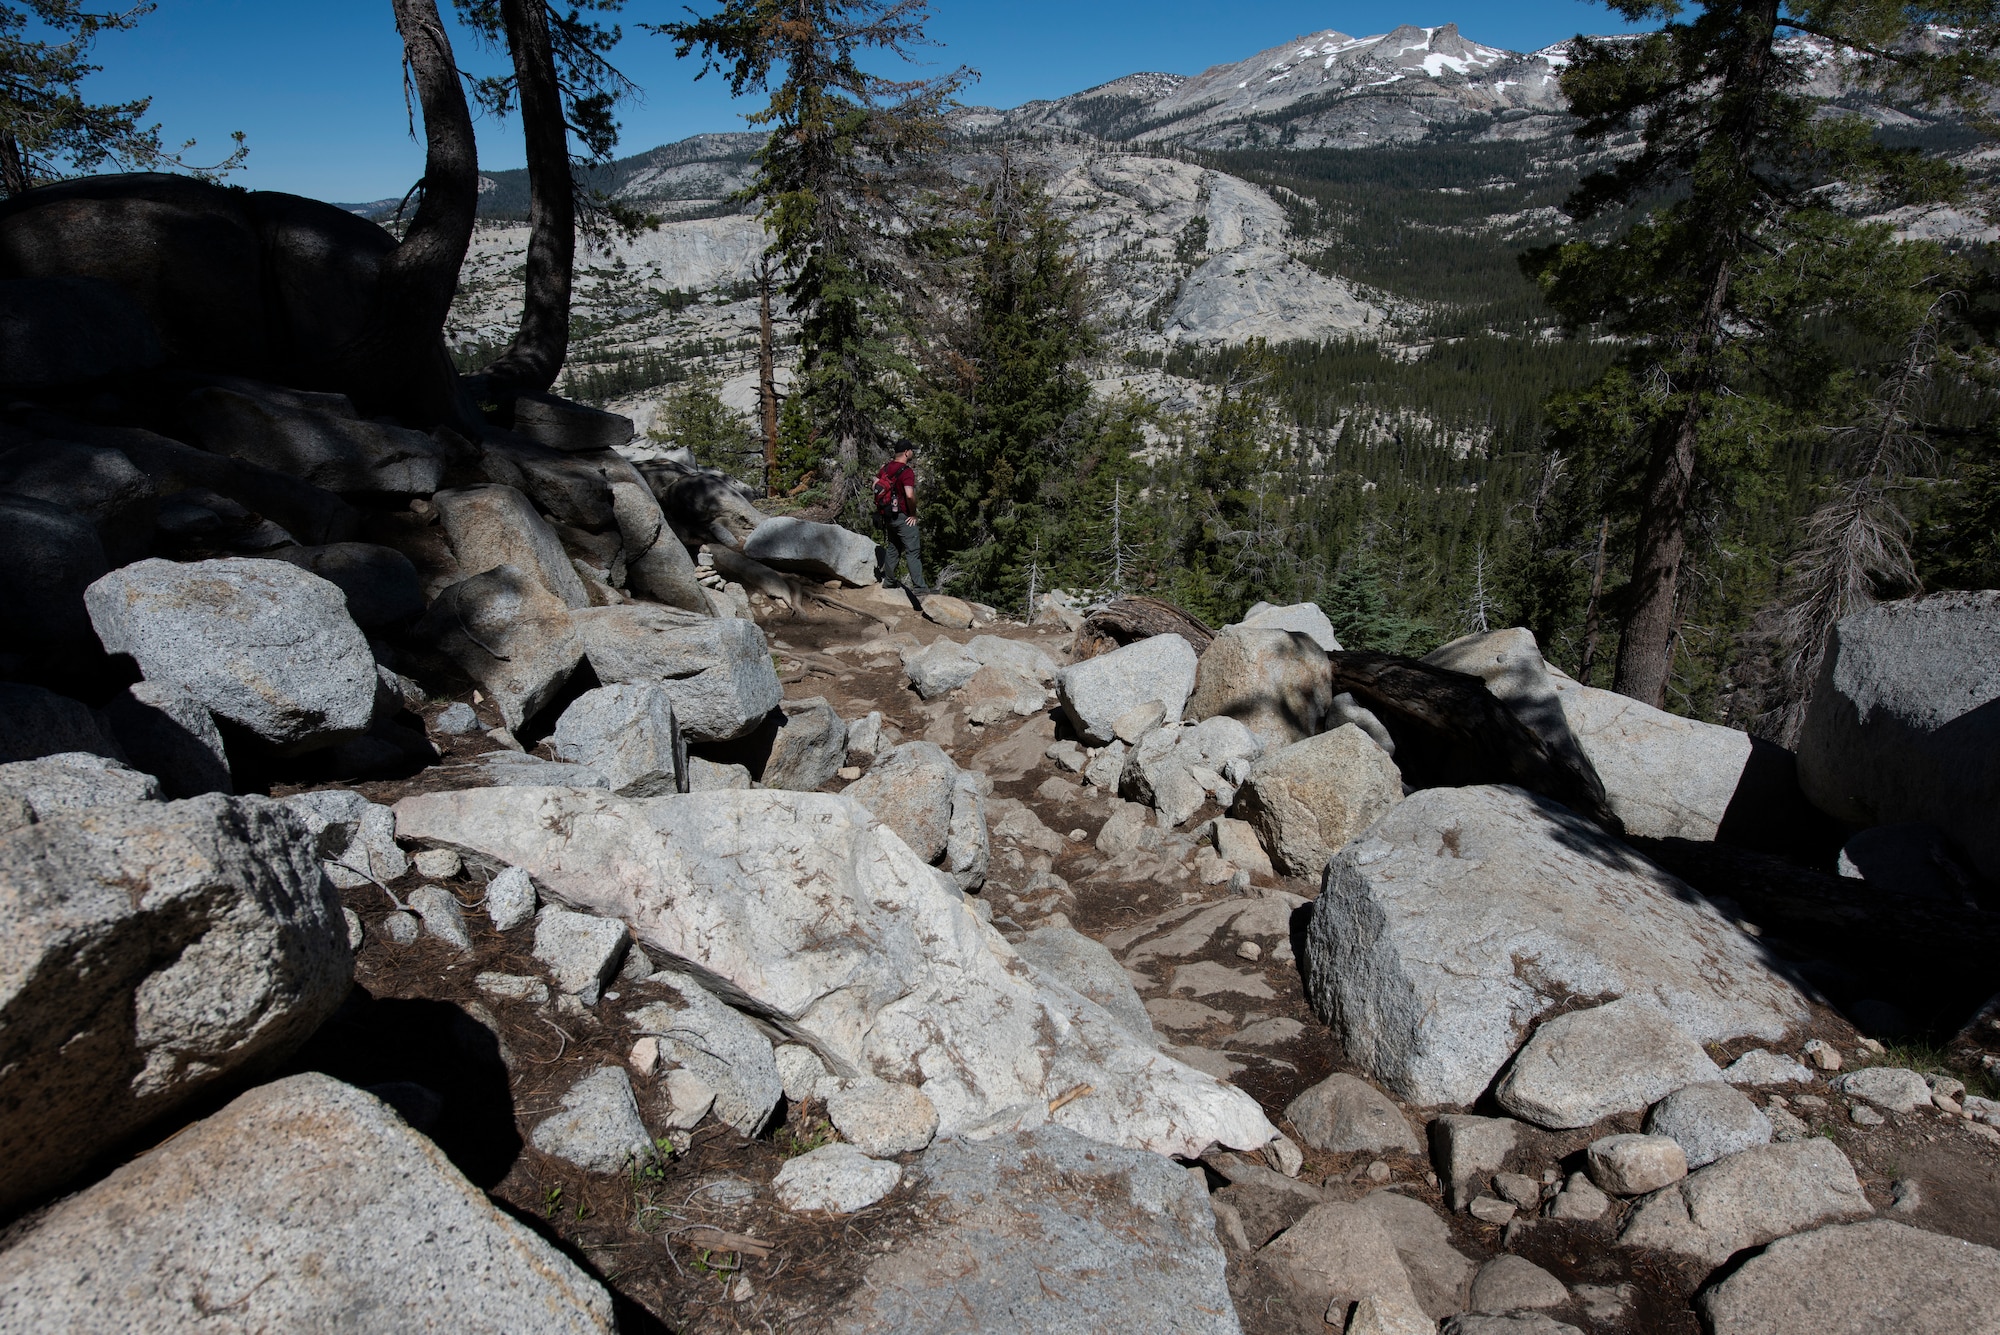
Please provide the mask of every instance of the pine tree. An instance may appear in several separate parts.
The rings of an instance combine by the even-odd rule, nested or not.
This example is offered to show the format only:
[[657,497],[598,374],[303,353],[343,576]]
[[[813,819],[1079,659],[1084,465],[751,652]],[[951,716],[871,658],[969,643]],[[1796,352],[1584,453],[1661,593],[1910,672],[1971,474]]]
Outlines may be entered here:
[[1631,342],[1627,367],[1599,385],[1636,418],[1633,446],[1645,458],[1614,688],[1653,705],[1665,704],[1687,563],[1691,515],[1703,471],[1755,471],[1785,427],[1769,377],[1813,371],[1814,358],[1799,354],[1808,318],[1826,320],[1912,279],[1912,265],[1886,233],[1848,217],[1827,187],[1835,182],[1880,204],[1946,197],[1956,185],[1950,173],[1917,153],[1883,149],[1861,117],[1835,114],[1807,92],[1814,56],[1780,48],[1781,39],[1809,29],[1860,60],[1892,42],[1903,19],[1880,6],[1839,3],[1786,5],[1780,0],[1708,0],[1685,22],[1676,3],[1612,0],[1626,18],[1665,20],[1659,31],[1615,40],[1577,39],[1561,82],[1586,144],[1639,130],[1639,151],[1586,178],[1565,207],[1583,224],[1653,200],[1668,198],[1606,240],[1579,240],[1529,253],[1523,264],[1572,327],[1599,325]]

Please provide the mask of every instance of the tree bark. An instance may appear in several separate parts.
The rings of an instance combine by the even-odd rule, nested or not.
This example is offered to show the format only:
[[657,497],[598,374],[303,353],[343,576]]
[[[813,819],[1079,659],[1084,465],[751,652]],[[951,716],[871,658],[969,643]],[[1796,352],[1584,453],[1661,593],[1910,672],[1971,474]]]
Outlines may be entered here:
[[570,330],[575,244],[575,186],[570,159],[567,128],[544,0],[502,0],[502,13],[519,96],[531,196],[524,301],[519,329],[508,350],[483,372],[488,392],[504,397],[550,390],[566,359]]
[[1584,644],[1577,680],[1584,685],[1589,685],[1599,643],[1601,599],[1609,531],[1609,515],[1601,517],[1600,533],[1596,551],[1592,584],[1584,622]]
[[759,356],[759,385],[764,445],[764,473],[766,496],[775,496],[778,471],[778,408],[775,378],[774,340],[771,307],[772,287],[770,266],[766,261],[758,269],[760,333]]
[[0,198],[12,197],[26,191],[31,186],[26,167],[26,160],[17,138],[11,134],[0,134]]
[[427,152],[418,208],[400,243],[382,260],[368,321],[362,333],[334,358],[352,374],[347,382],[379,384],[377,394],[355,397],[363,414],[391,413],[419,425],[466,424],[469,417],[442,335],[472,230],[477,200],[476,145],[470,116],[448,36],[433,0],[392,0],[393,12],[423,116]]

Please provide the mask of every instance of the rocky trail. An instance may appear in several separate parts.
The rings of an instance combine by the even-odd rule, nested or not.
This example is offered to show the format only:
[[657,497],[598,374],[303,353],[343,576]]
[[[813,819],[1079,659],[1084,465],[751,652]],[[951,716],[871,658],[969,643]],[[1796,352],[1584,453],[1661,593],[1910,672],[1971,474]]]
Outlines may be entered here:
[[[1218,629],[1144,597],[1084,607],[1047,593],[1024,624],[969,602],[881,586],[869,537],[760,503],[686,454],[637,445],[631,420],[547,395],[425,430],[365,414],[322,364],[233,363],[206,344],[200,309],[87,276],[0,279],[18,319],[0,328],[0,512],[0,812],[0,1327],[10,1331],[1111,1331],[1493,1335],[2000,1331],[2000,591],[1885,603],[1841,622],[1796,753],[1571,681],[1520,628],[1468,636],[1419,659],[1342,648],[1318,606],[1258,606]],[[128,193],[235,222],[302,208],[275,248],[351,226],[289,202],[145,176],[0,208],[0,256]],[[45,357],[84,291],[105,337]]]

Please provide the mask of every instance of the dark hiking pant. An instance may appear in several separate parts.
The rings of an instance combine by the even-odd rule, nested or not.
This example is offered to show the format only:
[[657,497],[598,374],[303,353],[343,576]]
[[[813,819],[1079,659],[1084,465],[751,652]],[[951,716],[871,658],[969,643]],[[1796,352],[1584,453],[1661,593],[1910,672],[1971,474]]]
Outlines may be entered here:
[[879,578],[885,582],[894,577],[899,557],[908,565],[909,587],[921,591],[926,589],[921,559],[921,542],[917,521],[912,517],[896,513],[883,519],[887,542],[879,554]]

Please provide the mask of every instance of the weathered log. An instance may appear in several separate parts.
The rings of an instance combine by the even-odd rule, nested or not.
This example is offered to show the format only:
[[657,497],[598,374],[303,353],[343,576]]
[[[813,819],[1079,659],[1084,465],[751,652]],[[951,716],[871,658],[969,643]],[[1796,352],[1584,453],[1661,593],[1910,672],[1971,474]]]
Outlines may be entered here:
[[1602,782],[1586,757],[1559,757],[1477,678],[1401,656],[1363,651],[1337,651],[1329,654],[1333,693],[1347,692],[1378,717],[1396,743],[1394,758],[1407,783],[1419,788],[1484,784],[1512,784],[1555,800],[1614,834],[1623,834],[1623,824],[1610,810]]
[[1112,651],[1125,645],[1160,634],[1178,634],[1188,642],[1199,656],[1214,638],[1214,632],[1192,614],[1166,601],[1149,597],[1131,597],[1118,599],[1090,613],[1073,640],[1071,662],[1080,662]]

